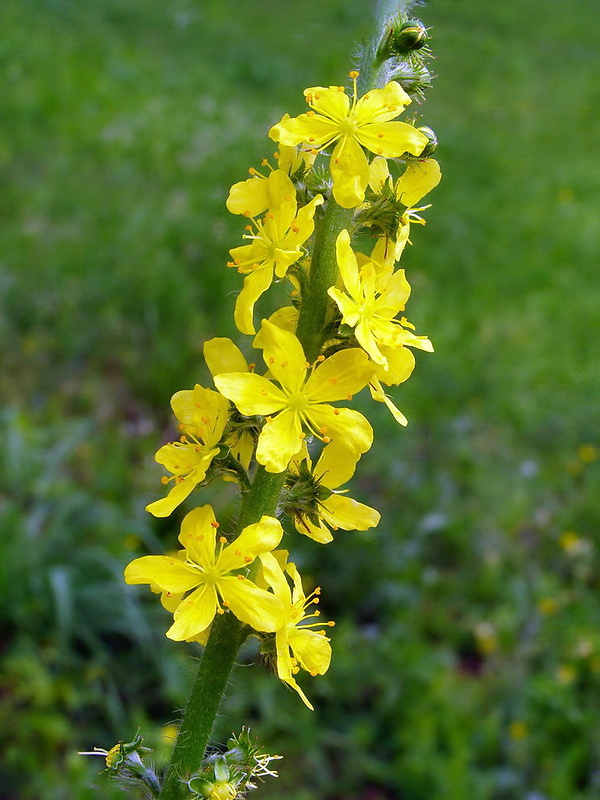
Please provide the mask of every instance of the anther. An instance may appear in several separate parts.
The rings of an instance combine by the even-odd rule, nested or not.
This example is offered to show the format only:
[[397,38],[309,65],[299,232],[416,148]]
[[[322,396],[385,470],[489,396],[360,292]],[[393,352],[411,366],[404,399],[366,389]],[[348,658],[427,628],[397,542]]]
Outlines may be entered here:
[[319,355],[316,360],[316,361],[320,363],[324,361],[325,360],[325,356],[323,355]]
[[237,579],[241,581],[245,580],[245,577],[242,575],[236,575]]
[[336,408],[334,408],[333,411],[334,415],[339,416],[340,412],[340,410]]
[[252,372],[255,370],[256,366],[256,364],[255,363],[251,363],[247,365],[250,372]]
[[313,117],[315,114],[316,113],[312,110],[309,110],[306,114],[307,117]]
[[164,475],[161,479],[161,483],[164,485],[167,485],[170,479],[165,476]]
[[331,442],[331,438],[327,436],[323,436],[322,438],[322,442],[326,444],[328,444]]
[[257,174],[257,170],[253,167],[250,167],[248,170],[249,174],[252,176],[256,175]]
[[358,78],[360,73],[356,70],[353,70],[349,72],[348,75],[353,80]]
[[346,397],[346,399],[350,401],[351,400],[353,399],[353,395],[352,394],[348,394]]
[[284,368],[288,366],[289,364],[289,362],[287,361],[285,361],[281,363],[281,367]]
[[276,363],[276,359],[273,357],[269,357],[268,362],[271,366],[272,365]]
[[213,528],[217,529],[219,527],[219,523],[215,520],[213,522],[212,520],[210,524]]
[[305,366],[308,370],[310,368],[311,364],[307,361],[305,361]]
[[225,536],[221,536],[220,538],[219,536],[219,542],[222,544],[226,544],[227,542],[227,540]]
[[218,608],[217,611],[218,614],[223,615],[225,613],[223,609],[222,608]]

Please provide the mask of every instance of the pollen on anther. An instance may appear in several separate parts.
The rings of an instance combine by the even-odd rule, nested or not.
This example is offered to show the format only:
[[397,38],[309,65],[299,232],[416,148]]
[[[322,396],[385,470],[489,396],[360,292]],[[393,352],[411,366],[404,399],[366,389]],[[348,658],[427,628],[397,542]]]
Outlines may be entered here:
[[287,361],[285,361],[281,363],[282,368],[284,368],[288,366],[289,364],[289,362]]
[[319,355],[316,360],[316,361],[320,363],[324,361],[325,360],[325,356],[323,355]]
[[323,436],[322,439],[323,443],[328,444],[331,442],[331,438],[327,436]]
[[227,542],[227,540],[225,536],[221,536],[220,538],[219,536],[219,542],[222,544],[226,544]]
[[164,485],[167,485],[169,481],[169,479],[165,476],[164,475],[161,479],[161,483]]
[[248,170],[249,174],[253,176],[257,174],[257,172],[255,168],[253,167],[249,167]]
[[299,227],[295,226],[291,226],[291,230],[295,233],[299,233],[300,229]]
[[275,358],[274,357],[270,357],[268,360],[271,365],[275,364],[276,362]]
[[245,577],[242,575],[236,575],[237,579],[241,581],[245,580]]
[[305,366],[307,369],[310,368],[311,365],[310,364],[308,361],[305,361]]
[[219,527],[219,523],[215,520],[212,520],[210,524],[213,528],[217,529]]
[[378,136],[379,139],[384,138],[384,133],[379,133]]
[[355,79],[359,77],[359,71],[355,70],[353,70],[349,72],[348,75],[351,79]]
[[219,615],[222,615],[226,612],[221,608],[219,608],[218,607],[217,612]]
[[247,563],[251,563],[254,559],[250,556],[245,556],[244,558],[244,562]]
[[256,364],[255,363],[251,363],[247,365],[250,372],[252,372],[255,370],[256,366]]
[[333,411],[334,415],[339,416],[340,412],[340,410],[336,408],[334,408]]
[[315,138],[313,137],[309,137],[308,141],[310,142],[314,142],[315,140]]
[[346,397],[346,399],[350,401],[351,400],[353,399],[353,395],[352,394],[348,394]]

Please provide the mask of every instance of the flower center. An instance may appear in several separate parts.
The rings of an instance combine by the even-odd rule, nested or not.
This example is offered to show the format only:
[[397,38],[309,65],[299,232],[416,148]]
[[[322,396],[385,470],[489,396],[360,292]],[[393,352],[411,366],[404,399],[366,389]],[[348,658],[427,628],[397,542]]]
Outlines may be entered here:
[[351,116],[339,122],[339,130],[341,135],[346,136],[353,137],[356,135],[358,128],[356,121]]
[[300,392],[292,393],[288,398],[288,407],[290,410],[300,414],[305,413],[309,408],[309,400],[304,394]]

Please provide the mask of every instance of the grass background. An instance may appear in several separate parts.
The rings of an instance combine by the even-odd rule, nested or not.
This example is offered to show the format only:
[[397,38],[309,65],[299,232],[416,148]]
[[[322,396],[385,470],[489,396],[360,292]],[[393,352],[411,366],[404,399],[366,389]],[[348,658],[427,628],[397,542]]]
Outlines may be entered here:
[[[218,741],[246,723],[284,760],[280,780],[260,790],[265,798],[344,800],[596,800],[600,795],[598,538],[600,482],[598,455],[598,301],[600,73],[596,42],[600,8],[594,0],[471,3],[467,0],[431,0],[419,14],[433,30],[435,84],[419,113],[438,134],[444,178],[403,262],[413,288],[408,317],[435,342],[436,355],[421,354],[414,377],[396,393],[411,425],[399,431],[381,409],[369,408],[379,444],[362,459],[352,494],[383,511],[378,530],[340,536],[328,549],[295,540],[293,546],[305,574],[323,586],[323,611],[337,620],[331,672],[309,685],[318,710],[312,715],[261,666],[240,667],[215,734]],[[231,316],[239,276],[224,268],[228,249],[240,243],[240,223],[223,209],[228,187],[273,150],[265,131],[285,111],[300,113],[304,86],[343,82],[351,53],[368,28],[368,2],[236,0],[3,0],[0,57],[4,87],[0,118],[0,291],[1,381],[0,593],[0,737],[5,761],[0,796],[6,800],[84,800],[112,795],[97,762],[75,752],[132,738],[138,726],[161,758],[196,667],[188,647],[165,640],[166,617],[153,598],[122,584],[122,566],[138,554],[161,551],[176,540],[176,520],[154,521],[143,509],[161,487],[152,455],[170,426],[170,394],[206,378],[200,355],[203,339],[235,334]],[[217,486],[204,495],[225,519],[235,512],[229,493]],[[250,649],[242,663],[257,661]]]

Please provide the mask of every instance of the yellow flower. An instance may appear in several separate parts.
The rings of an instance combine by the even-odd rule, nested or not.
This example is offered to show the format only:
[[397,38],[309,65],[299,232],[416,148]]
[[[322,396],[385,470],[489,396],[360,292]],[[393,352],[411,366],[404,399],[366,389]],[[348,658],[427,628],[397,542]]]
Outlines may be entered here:
[[[417,161],[408,163],[404,172],[395,184],[394,194],[399,203],[407,208],[400,218],[398,229],[394,243],[389,243],[386,236],[380,237],[372,253],[372,258],[376,261],[380,261],[391,266],[400,259],[405,246],[409,239],[411,221],[421,224],[425,224],[419,213],[430,206],[414,207],[426,194],[438,185],[441,179],[441,172],[438,161],[431,159],[422,159]],[[370,165],[370,176],[369,183],[375,192],[381,192],[385,183],[392,184],[387,161],[383,158],[375,158]]]
[[193,390],[178,391],[171,399],[171,405],[176,417],[179,421],[182,434],[180,441],[165,445],[159,449],[155,456],[155,460],[166,467],[173,477],[163,479],[163,483],[175,482],[167,496],[146,506],[146,510],[158,517],[166,517],[178,506],[205,477],[212,460],[219,451],[218,446],[228,420],[229,406],[225,398],[216,392],[196,385]]
[[214,379],[216,386],[223,395],[233,401],[243,415],[267,415],[267,421],[260,434],[256,457],[268,472],[278,473],[286,469],[291,458],[299,452],[303,444],[304,431],[327,442],[337,438],[353,452],[364,453],[371,447],[373,435],[371,427],[360,412],[344,408],[333,408],[328,402],[350,398],[369,382],[374,370],[365,353],[356,348],[337,352],[312,369],[306,361],[303,349],[295,335],[263,319],[261,335],[264,360],[273,378],[280,384],[280,389],[274,382],[256,374],[239,372],[218,375]]
[[[343,446],[332,442],[324,448],[319,460],[312,468],[308,453],[304,454],[305,467],[303,461],[297,462],[291,461],[289,484],[293,493],[295,485],[307,498],[303,505],[301,497],[294,514],[294,522],[297,530],[318,542],[325,543],[332,541],[333,537],[330,529],[355,530],[364,531],[376,526],[380,519],[380,514],[375,509],[354,500],[335,490],[348,481],[354,473],[359,456]],[[293,506],[293,494],[290,502]]]
[[314,229],[314,215],[317,207],[324,202],[322,196],[318,195],[298,211],[295,186],[283,170],[275,170],[268,177],[269,191],[272,205],[262,221],[255,222],[257,232],[244,236],[252,242],[230,250],[231,259],[230,266],[235,266],[240,273],[246,274],[242,291],[237,299],[234,315],[236,325],[242,333],[250,334],[255,333],[253,322],[253,309],[258,299],[271,285],[274,275],[279,278],[284,277],[289,267],[304,255],[303,244],[311,235]]
[[388,363],[387,358],[380,349],[381,345],[394,348],[408,345],[432,352],[433,348],[427,337],[417,337],[405,328],[406,320],[395,320],[398,313],[403,310],[410,293],[410,288],[403,269],[389,275],[380,275],[375,265],[369,262],[359,270],[357,259],[350,245],[349,231],[343,230],[337,238],[336,247],[338,264],[346,294],[332,286],[328,292],[342,313],[342,322],[354,328],[355,338],[376,364],[386,367]]
[[[275,633],[277,660],[277,670],[279,678],[296,690],[309,709],[315,710],[293,676],[302,668],[312,675],[324,674],[329,667],[331,658],[331,646],[323,630],[315,631],[313,627],[331,626],[335,623],[307,622],[320,616],[318,610],[309,611],[308,606],[318,603],[319,588],[307,597],[304,593],[300,576],[294,564],[290,563],[285,564],[285,572],[273,553],[265,553],[261,558],[264,579],[271,587],[276,597],[281,601],[285,611],[285,622]],[[291,577],[294,586],[291,590],[285,573]],[[288,556],[284,551],[279,551],[278,555]]]
[[150,584],[164,592],[180,595],[190,592],[174,609],[174,622],[166,635],[173,640],[182,641],[196,637],[210,625],[216,613],[224,613],[223,607],[228,608],[238,619],[260,631],[275,631],[284,623],[285,615],[281,602],[272,594],[258,587],[239,571],[249,566],[256,558],[277,546],[282,538],[282,527],[274,517],[263,516],[258,523],[246,527],[232,543],[226,546],[226,538],[221,536],[217,547],[216,532],[218,526],[212,508],[207,505],[193,510],[183,520],[179,539],[185,550],[182,558],[167,556],[146,556],[136,559],[127,566],[124,573],[126,584]]
[[412,101],[399,84],[392,80],[384,88],[371,90],[358,101],[356,93],[356,73],[350,73],[354,80],[354,92],[352,103],[342,87],[314,87],[306,89],[304,94],[312,110],[295,118],[282,120],[269,131],[269,136],[276,141],[293,146],[302,144],[316,152],[335,144],[331,158],[330,169],[333,180],[333,195],[337,203],[344,208],[353,208],[362,203],[369,178],[369,165],[363,147],[373,153],[386,157],[398,157],[407,152],[418,156],[428,142],[427,137],[411,125],[398,121],[391,122]]

